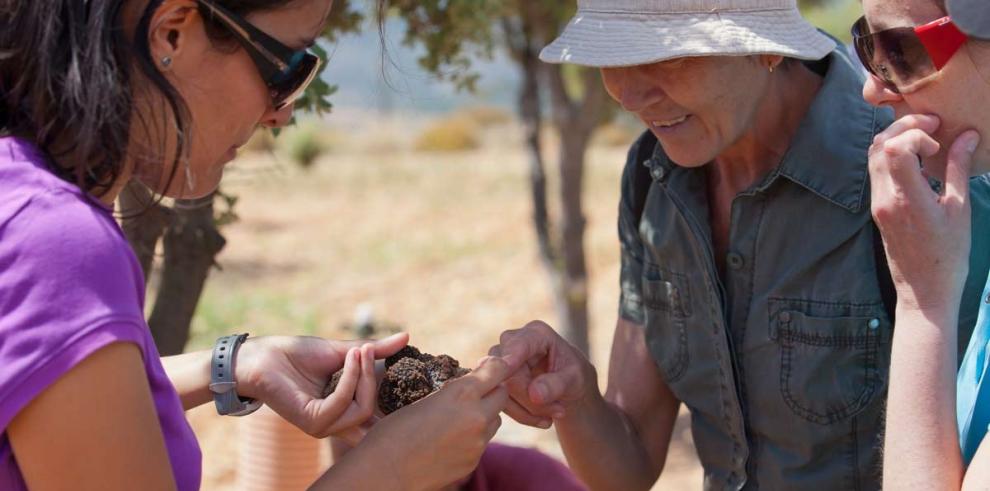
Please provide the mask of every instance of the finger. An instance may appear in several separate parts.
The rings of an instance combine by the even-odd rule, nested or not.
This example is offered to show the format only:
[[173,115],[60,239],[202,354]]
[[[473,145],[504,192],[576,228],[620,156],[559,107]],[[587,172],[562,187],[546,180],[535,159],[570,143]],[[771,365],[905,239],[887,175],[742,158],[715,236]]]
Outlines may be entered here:
[[920,169],[920,158],[925,158],[933,156],[938,153],[940,146],[934,139],[918,130],[911,130],[888,141],[879,157],[881,163],[874,167],[882,174],[887,174],[894,185],[910,199],[926,199],[935,195]]
[[354,399],[356,386],[360,377],[360,349],[352,348],[347,351],[340,381],[335,389],[320,405],[317,409],[321,420],[334,421],[342,414]]
[[530,414],[537,416],[544,419],[549,419],[552,413],[550,409],[534,402],[529,395],[529,389],[532,378],[528,376],[522,376],[518,375],[525,370],[522,369],[510,378],[502,385],[508,389],[510,397],[510,401],[520,406]]
[[374,342],[374,353],[376,359],[383,359],[396,353],[403,348],[408,345],[409,339],[409,333],[402,332]]
[[566,369],[556,372],[549,372],[535,377],[529,386],[528,393],[531,399],[537,404],[546,405],[565,399],[571,388],[581,383],[578,376],[574,370]]
[[364,420],[372,415],[376,404],[377,396],[377,382],[375,374],[374,346],[370,343],[360,347],[361,375],[357,385],[355,396],[355,402],[364,415]]
[[327,434],[332,434],[346,429],[352,427],[363,426],[372,416],[370,408],[360,407],[355,403],[352,402],[345,411],[339,418],[335,419],[326,431]]
[[503,359],[514,369],[533,358],[545,356],[549,353],[552,347],[554,334],[552,328],[542,322],[534,321],[521,329],[504,333],[500,344]]
[[893,158],[890,163],[903,165],[914,168],[919,168],[919,157],[923,159],[936,155],[941,149],[941,145],[930,134],[918,129],[912,129],[891,138],[885,142],[882,148],[885,154]]
[[962,203],[968,203],[969,193],[969,178],[971,174],[972,161],[973,155],[980,141],[980,135],[974,131],[968,131],[959,137],[950,148],[946,167],[945,196],[957,199]]
[[494,357],[485,357],[480,360],[478,367],[470,373],[457,380],[474,385],[479,394],[488,394],[493,389],[507,379],[513,372],[502,358]]
[[501,412],[507,407],[507,403],[509,399],[508,391],[503,387],[497,387],[481,398],[480,405],[485,414],[491,415],[495,415]]
[[874,139],[874,145],[881,145],[888,140],[905,132],[912,129],[917,129],[929,134],[934,133],[940,125],[940,119],[935,115],[913,114],[898,119],[882,132],[876,135]]
[[532,377],[527,368],[521,368],[506,379],[503,385],[509,390],[510,394],[520,397],[528,399],[528,390],[529,386],[532,381]]
[[489,349],[488,354],[490,356],[502,357],[502,349],[501,345],[494,345]]
[[550,418],[541,416],[534,414],[528,410],[517,401],[510,397],[507,402],[504,412],[514,420],[521,424],[543,429],[547,429],[551,426],[552,422]]

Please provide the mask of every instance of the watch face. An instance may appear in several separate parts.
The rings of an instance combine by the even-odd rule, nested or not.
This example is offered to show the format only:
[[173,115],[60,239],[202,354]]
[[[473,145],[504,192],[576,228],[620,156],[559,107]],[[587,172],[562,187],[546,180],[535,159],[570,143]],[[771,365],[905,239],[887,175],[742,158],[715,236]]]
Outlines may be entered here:
[[987,0],[948,0],[947,4],[950,15],[953,21],[962,31],[971,36],[986,39],[990,39],[990,2]]

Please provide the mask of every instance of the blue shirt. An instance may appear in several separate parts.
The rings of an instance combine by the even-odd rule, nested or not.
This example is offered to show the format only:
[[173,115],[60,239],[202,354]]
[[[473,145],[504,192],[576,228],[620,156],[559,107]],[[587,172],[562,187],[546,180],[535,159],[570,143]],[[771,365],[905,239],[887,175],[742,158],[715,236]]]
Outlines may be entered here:
[[982,294],[983,295],[975,329],[962,362],[957,379],[957,419],[960,436],[960,442],[964,461],[968,466],[990,426],[990,383],[986,383],[988,347],[990,349],[990,278]]

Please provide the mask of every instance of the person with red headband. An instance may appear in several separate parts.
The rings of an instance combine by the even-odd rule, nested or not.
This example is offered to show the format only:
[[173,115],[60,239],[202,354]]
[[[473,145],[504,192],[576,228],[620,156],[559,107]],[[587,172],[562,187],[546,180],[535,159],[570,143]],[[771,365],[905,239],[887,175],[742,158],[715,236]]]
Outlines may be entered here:
[[872,105],[892,107],[898,120],[875,137],[870,153],[872,212],[882,236],[897,295],[884,446],[884,488],[889,489],[990,489],[990,445],[985,438],[990,421],[990,381],[985,381],[990,343],[990,283],[984,288],[978,318],[966,351],[958,366],[957,345],[959,311],[973,306],[962,298],[971,255],[986,257],[990,252],[980,246],[972,229],[971,177],[990,172],[990,55],[990,6],[981,0],[906,0],[863,0],[865,15],[853,28],[855,50],[870,73],[863,95]]

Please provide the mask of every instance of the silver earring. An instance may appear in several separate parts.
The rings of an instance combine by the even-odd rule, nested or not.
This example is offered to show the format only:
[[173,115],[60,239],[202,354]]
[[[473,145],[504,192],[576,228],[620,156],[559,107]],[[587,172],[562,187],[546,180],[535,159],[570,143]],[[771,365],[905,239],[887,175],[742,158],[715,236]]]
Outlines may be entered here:
[[774,65],[770,65],[768,68],[770,73],[773,74],[775,70],[775,66]]
[[168,56],[164,56],[161,60],[161,62],[162,66],[166,68],[170,66],[172,62],[172,58]]

